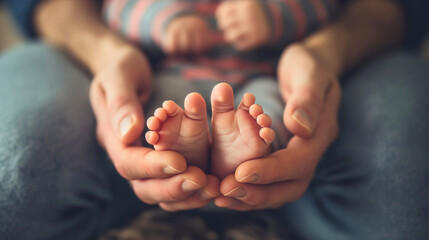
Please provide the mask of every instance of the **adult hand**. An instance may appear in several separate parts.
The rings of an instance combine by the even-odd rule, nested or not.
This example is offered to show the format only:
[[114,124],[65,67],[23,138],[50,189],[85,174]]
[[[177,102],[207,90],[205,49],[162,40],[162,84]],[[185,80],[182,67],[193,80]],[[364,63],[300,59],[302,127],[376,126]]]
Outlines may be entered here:
[[102,146],[106,149],[120,175],[129,181],[136,195],[144,202],[150,204],[158,204],[163,208],[170,211],[200,207],[208,203],[209,199],[219,195],[219,181],[214,176],[206,176],[202,170],[196,167],[187,167],[185,159],[177,153],[168,151],[155,151],[149,148],[142,147],[139,141],[144,127],[144,119],[142,106],[149,97],[149,93],[151,89],[151,70],[148,62],[142,53],[131,47],[125,47],[117,51],[111,50],[116,53],[105,66],[99,70],[92,82],[90,92],[91,103],[97,119],[97,137]]
[[328,147],[334,140],[338,133],[338,124],[337,115],[340,98],[340,88],[337,78],[316,55],[303,45],[295,44],[285,50],[281,58],[278,69],[280,89],[287,103],[284,117],[284,121],[289,130],[295,134],[288,144],[287,148],[273,153],[265,158],[247,161],[241,164],[236,170],[235,175],[227,176],[221,183],[220,189],[223,196],[216,198],[215,203],[219,206],[237,210],[249,210],[279,207],[286,203],[299,199],[307,189],[319,161]]
[[162,43],[162,47],[164,51],[168,54],[199,54],[204,52],[208,50],[212,46],[211,33],[210,29],[205,20],[198,16],[194,15],[185,15],[175,19],[168,25],[166,34],[165,39]]
[[219,28],[223,31],[224,39],[238,50],[248,50],[256,48],[268,42],[270,31],[268,20],[259,0],[237,0],[235,1],[223,1],[218,7],[216,11],[216,16]]

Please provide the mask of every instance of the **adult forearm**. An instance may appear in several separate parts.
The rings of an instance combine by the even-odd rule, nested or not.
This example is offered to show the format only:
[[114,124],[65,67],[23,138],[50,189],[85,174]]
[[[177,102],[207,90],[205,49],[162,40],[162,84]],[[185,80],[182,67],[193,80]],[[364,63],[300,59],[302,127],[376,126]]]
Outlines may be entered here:
[[348,69],[365,59],[384,50],[398,45],[402,40],[404,29],[404,18],[403,13],[399,5],[392,0],[358,0],[348,5],[337,21],[305,39],[303,43],[317,56],[325,63],[328,68],[338,75],[340,75]]
[[105,61],[109,60],[116,50],[131,46],[106,27],[101,18],[99,8],[95,0],[45,0],[37,7],[35,15],[36,28],[42,38],[51,43],[65,49],[83,63],[92,73],[96,73],[101,67],[105,65]]

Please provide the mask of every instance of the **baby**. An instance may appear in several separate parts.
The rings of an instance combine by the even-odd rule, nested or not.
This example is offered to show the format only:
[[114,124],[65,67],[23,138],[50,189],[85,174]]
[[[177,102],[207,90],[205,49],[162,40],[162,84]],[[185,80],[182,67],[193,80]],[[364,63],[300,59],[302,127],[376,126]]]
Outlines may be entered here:
[[[290,135],[284,126],[282,119],[284,104],[280,96],[275,78],[276,61],[282,48],[292,41],[300,38],[327,20],[328,16],[332,15],[335,5],[332,0],[233,0],[229,1],[203,0],[194,1],[176,0],[105,0],[104,13],[110,26],[141,46],[148,55],[155,58],[167,55],[156,67],[154,83],[163,85],[155,88],[154,99],[167,98],[178,95],[177,92],[193,92],[186,96],[183,108],[175,103],[181,99],[175,99],[163,102],[162,107],[155,110],[154,115],[147,120],[148,131],[145,136],[148,143],[153,145],[156,150],[172,150],[181,153],[190,164],[198,166],[221,178],[234,172],[237,166],[245,161],[262,157],[274,150],[285,147]],[[206,100],[211,102],[211,112],[207,113]],[[208,115],[211,115],[211,133],[209,129]],[[159,100],[153,100],[149,105],[158,105]],[[257,97],[259,104],[254,104]]]

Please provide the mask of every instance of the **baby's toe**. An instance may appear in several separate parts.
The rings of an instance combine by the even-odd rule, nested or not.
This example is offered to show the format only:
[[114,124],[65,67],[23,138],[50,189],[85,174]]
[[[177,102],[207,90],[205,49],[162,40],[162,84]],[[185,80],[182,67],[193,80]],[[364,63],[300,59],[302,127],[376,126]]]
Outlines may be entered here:
[[162,122],[165,122],[167,120],[168,116],[168,115],[165,109],[163,108],[159,108],[155,110],[154,115],[157,118]]
[[159,136],[158,132],[154,131],[148,131],[145,135],[146,140],[149,144],[154,145],[158,143],[160,137]]
[[256,104],[254,104],[249,107],[249,112],[252,117],[256,119],[257,117],[263,113],[263,109],[260,105]]
[[266,114],[261,114],[257,116],[256,121],[261,127],[271,127],[272,123],[272,121],[271,117]]
[[155,131],[157,130],[161,127],[161,123],[159,119],[156,117],[153,116],[151,117],[147,120],[147,125],[148,129],[153,130],[151,131]]
[[238,109],[240,109],[248,111],[251,106],[254,105],[255,101],[255,96],[253,94],[249,93],[245,93],[238,107]]
[[204,98],[199,94],[194,92],[187,95],[187,96],[184,103],[186,116],[194,120],[204,120],[207,118],[207,114],[206,105]]
[[212,111],[215,116],[218,112],[219,113],[229,112],[234,110],[234,95],[232,87],[228,84],[224,83],[219,83],[214,87],[212,91],[211,98]]
[[183,111],[180,106],[177,105],[174,101],[170,100],[168,101],[164,101],[162,105],[162,106],[165,110],[168,116],[169,117],[173,117],[179,114]]
[[275,136],[275,132],[271,128],[265,127],[263,128],[261,128],[259,132],[259,136],[263,139],[266,144],[271,144],[274,140]]

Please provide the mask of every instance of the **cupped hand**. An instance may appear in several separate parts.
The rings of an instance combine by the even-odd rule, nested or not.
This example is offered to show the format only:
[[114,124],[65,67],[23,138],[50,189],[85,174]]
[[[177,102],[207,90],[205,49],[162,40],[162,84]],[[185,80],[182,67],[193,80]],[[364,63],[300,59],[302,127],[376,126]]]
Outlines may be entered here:
[[223,1],[218,7],[216,11],[216,17],[219,28],[223,31],[224,39],[238,50],[250,50],[266,44],[269,40],[270,29],[267,17],[259,1],[257,0],[238,0],[234,1]]
[[162,48],[166,53],[171,55],[178,54],[186,55],[189,54],[199,54],[204,52],[208,50],[212,47],[212,41],[210,28],[204,19],[198,16],[194,15],[185,15],[177,18],[171,21],[168,26],[166,32],[165,39],[162,43]]
[[142,53],[132,47],[126,47],[118,50],[112,49],[113,55],[106,65],[97,72],[91,84],[90,93],[91,104],[97,120],[97,137],[100,143],[107,151],[116,169],[120,175],[129,181],[136,195],[144,202],[150,204],[158,204],[163,208],[170,211],[201,207],[208,203],[210,199],[219,195],[219,180],[212,176],[208,176],[200,169],[196,167],[187,167],[185,159],[178,153],[167,151],[157,151],[141,146],[140,139],[144,126],[143,104],[148,100],[151,87],[151,72],[149,62]]
[[264,158],[245,162],[236,169],[235,175],[228,176],[221,181],[220,190],[223,195],[214,201],[218,206],[238,210],[248,210],[280,207],[285,203],[298,200],[306,191],[311,181],[318,163],[326,150],[335,139],[338,133],[338,121],[337,116],[341,93],[338,79],[314,53],[301,44],[295,44],[286,49],[281,57],[278,70],[280,89],[287,103],[284,116],[284,121],[289,130],[295,134],[290,141],[286,149],[279,150]]

